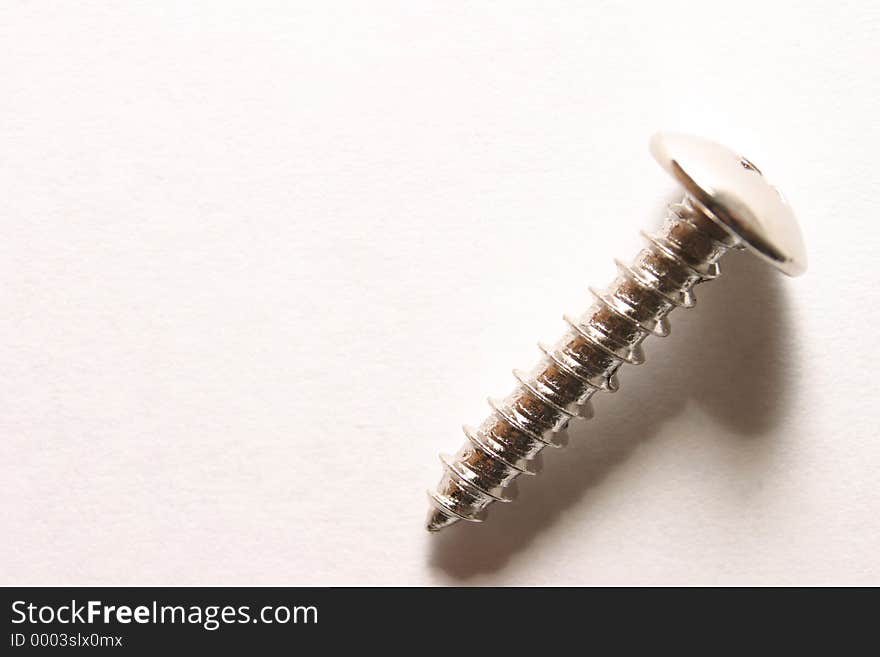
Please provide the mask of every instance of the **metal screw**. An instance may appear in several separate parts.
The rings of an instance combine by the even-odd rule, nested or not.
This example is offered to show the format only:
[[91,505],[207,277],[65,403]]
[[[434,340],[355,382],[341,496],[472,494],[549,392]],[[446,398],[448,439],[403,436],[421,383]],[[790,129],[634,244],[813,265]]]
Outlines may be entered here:
[[546,357],[529,373],[513,371],[520,384],[505,400],[489,400],[493,413],[476,428],[464,427],[467,441],[454,457],[441,456],[445,472],[436,490],[428,493],[431,504],[426,529],[434,532],[462,520],[484,521],[487,507],[495,501],[508,502],[516,498],[516,477],[536,474],[541,466],[540,452],[547,446],[562,447],[566,441],[562,432],[573,418],[589,418],[592,414],[590,400],[596,391],[617,391],[616,371],[623,363],[640,364],[645,360],[640,343],[649,335],[666,336],[669,331],[667,316],[674,308],[694,306],[693,286],[719,276],[718,260],[731,248],[746,248],[792,277],[806,270],[805,248],[794,214],[786,201],[751,162],[716,143],[689,135],[662,133],[653,136],[650,147],[654,158],[685,188],[683,201],[670,207],[661,231],[654,236],[643,232],[649,243],[629,266],[618,261],[619,275],[605,291],[590,289],[596,301],[581,318],[564,317],[571,328],[554,347],[540,346]]

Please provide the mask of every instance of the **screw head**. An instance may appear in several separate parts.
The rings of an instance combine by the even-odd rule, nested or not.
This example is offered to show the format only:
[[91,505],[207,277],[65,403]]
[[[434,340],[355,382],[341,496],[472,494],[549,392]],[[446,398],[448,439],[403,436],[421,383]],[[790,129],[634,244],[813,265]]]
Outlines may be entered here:
[[699,137],[684,134],[661,132],[651,138],[650,151],[660,165],[684,186],[688,194],[719,223],[740,238],[749,249],[789,276],[798,276],[806,270],[806,253],[800,229],[792,209],[778,190],[770,184],[750,161],[721,145]]

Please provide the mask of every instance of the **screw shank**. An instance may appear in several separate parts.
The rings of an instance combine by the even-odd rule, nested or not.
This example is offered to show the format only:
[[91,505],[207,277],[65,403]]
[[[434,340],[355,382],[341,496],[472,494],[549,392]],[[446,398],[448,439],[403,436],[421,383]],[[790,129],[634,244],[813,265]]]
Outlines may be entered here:
[[528,373],[514,372],[520,384],[502,401],[490,401],[492,412],[476,429],[464,428],[468,440],[452,458],[444,457],[444,474],[435,491],[429,493],[428,530],[435,531],[461,520],[482,521],[491,503],[515,499],[517,477],[523,474],[536,474],[540,469],[540,454],[546,446],[564,447],[564,430],[573,419],[591,417],[591,399],[596,392],[614,392],[617,388],[615,373],[624,363],[641,364],[644,360],[641,344],[651,334],[661,336],[668,332],[666,316],[677,307],[690,307],[694,304],[693,287],[720,274],[717,263],[727,250],[736,245],[735,239],[687,199],[671,207],[659,233],[646,236],[648,243],[630,265],[619,264],[619,274],[604,292],[594,292],[595,302],[580,318],[566,318],[570,328],[553,347],[542,347],[544,358]]

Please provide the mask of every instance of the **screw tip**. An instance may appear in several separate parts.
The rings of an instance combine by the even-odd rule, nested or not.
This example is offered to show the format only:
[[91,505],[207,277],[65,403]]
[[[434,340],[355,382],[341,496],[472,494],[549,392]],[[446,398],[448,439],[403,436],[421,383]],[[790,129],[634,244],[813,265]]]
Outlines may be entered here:
[[426,523],[426,530],[429,532],[434,533],[438,532],[444,528],[454,524],[460,520],[459,518],[448,515],[435,508],[431,508],[428,513]]

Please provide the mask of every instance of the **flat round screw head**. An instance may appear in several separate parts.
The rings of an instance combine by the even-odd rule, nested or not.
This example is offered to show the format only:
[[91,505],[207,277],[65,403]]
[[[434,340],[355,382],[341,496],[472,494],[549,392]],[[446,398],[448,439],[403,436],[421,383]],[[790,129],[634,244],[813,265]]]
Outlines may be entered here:
[[652,137],[650,147],[652,155],[662,167],[678,180],[690,196],[721,224],[741,239],[749,249],[789,276],[798,276],[806,270],[807,258],[802,236],[793,211],[779,191],[769,183],[751,162],[726,147],[702,138],[684,134],[660,132]]

